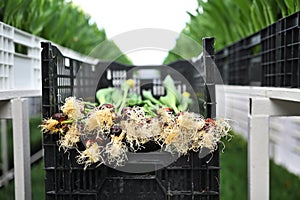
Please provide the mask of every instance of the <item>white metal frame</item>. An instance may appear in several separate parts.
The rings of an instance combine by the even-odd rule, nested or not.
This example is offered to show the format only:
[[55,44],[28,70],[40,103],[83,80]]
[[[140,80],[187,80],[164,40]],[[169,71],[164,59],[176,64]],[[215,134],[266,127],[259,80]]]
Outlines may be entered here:
[[[13,125],[13,141],[14,163],[14,169],[15,191],[15,199],[20,200],[24,199],[29,200],[31,199],[31,174],[30,141],[29,118],[28,105],[28,101],[27,97],[41,96],[40,91],[36,90],[31,90],[29,91],[0,91],[0,119],[12,119]],[[6,130],[2,130],[2,138],[6,138]],[[4,145],[2,154],[6,154],[4,148],[8,149],[6,145]],[[4,166],[5,169],[8,174],[8,168]],[[7,159],[7,155],[7,154],[3,156]]]
[[[275,88],[269,87],[260,87],[238,86],[225,86],[217,85],[217,96],[219,95],[218,101],[222,99],[222,95],[232,95],[230,94],[249,96],[248,130],[248,199],[253,200],[268,200],[270,196],[269,193],[270,180],[269,173],[269,140],[270,118],[280,116],[300,116],[300,89]],[[222,106],[226,106],[226,102],[222,102]]]

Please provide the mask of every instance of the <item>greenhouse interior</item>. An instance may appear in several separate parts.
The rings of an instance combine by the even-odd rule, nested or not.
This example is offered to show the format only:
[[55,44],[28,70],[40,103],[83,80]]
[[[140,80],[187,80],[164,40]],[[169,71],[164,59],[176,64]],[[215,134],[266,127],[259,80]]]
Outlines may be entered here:
[[133,200],[137,199],[162,200],[264,200],[300,200],[300,0],[196,0],[184,2],[177,0],[143,2],[136,0],[129,1],[65,0],[2,0],[0,4],[0,184],[0,200],[88,200]]

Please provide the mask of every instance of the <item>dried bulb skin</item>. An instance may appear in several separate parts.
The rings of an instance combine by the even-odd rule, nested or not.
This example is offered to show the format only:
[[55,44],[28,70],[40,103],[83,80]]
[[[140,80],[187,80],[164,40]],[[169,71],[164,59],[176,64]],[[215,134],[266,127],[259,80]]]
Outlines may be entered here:
[[64,121],[68,119],[68,116],[63,113],[56,113],[52,115],[51,118],[57,120],[60,124],[63,120]]
[[110,132],[111,134],[116,136],[120,136],[121,132],[122,134],[122,129],[118,124],[117,126],[116,124],[112,126],[110,130]]
[[113,112],[114,112],[114,108],[113,104],[103,104],[100,106],[99,107],[100,110],[103,109],[107,108],[111,110]]

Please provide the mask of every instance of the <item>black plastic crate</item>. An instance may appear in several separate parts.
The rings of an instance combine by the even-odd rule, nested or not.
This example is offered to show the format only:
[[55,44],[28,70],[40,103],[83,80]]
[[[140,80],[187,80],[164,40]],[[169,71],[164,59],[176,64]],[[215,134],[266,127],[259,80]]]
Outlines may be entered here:
[[[128,199],[170,199],[174,200],[195,199],[216,200],[220,199],[219,150],[210,155],[200,159],[198,153],[190,152],[189,155],[180,157],[174,162],[166,167],[164,167],[170,154],[165,152],[135,153],[130,156],[124,167],[136,166],[155,169],[150,172],[140,173],[129,173],[103,165],[98,167],[94,164],[83,171],[83,165],[77,164],[75,158],[78,154],[76,150],[71,150],[66,153],[59,151],[57,143],[58,135],[43,134],[44,157],[46,176],[46,199]],[[95,101],[95,93],[98,88],[110,86],[119,87],[123,79],[133,78],[140,83],[140,87],[136,88],[135,92],[139,93],[141,88],[151,89],[154,96],[164,95],[164,91],[160,88],[162,79],[170,73],[176,81],[177,88],[183,92],[192,88],[197,100],[201,95],[205,104],[200,103],[201,109],[206,108],[202,113],[207,117],[215,117],[215,108],[214,81],[211,69],[204,70],[206,80],[201,79],[199,74],[188,61],[180,61],[169,65],[170,70],[162,70],[157,80],[144,77],[134,77],[136,73],[131,72],[132,67],[113,62],[100,62],[95,66],[63,56],[57,48],[49,43],[42,43],[42,49],[43,111],[43,117],[47,118],[59,111],[59,107],[66,97],[73,96],[87,100]],[[207,38],[203,40],[204,56],[199,64],[199,68],[203,67],[210,59],[214,59],[213,52],[213,38]],[[167,66],[136,66],[135,69],[142,70],[159,70]],[[176,75],[185,77],[184,81],[177,81]],[[79,144],[79,148],[83,148],[83,144]],[[186,86],[191,84],[191,88]]]
[[261,85],[261,80],[260,73],[261,75],[261,70],[259,66],[261,61],[260,50],[260,34],[254,34],[227,47],[221,50],[216,53],[216,64],[219,70],[223,80],[224,84],[237,85]]
[[225,84],[236,85],[245,85],[266,86],[277,87],[300,88],[300,33],[299,29],[300,25],[300,11],[285,18],[281,19],[260,31],[224,48],[216,53],[216,63],[221,74]]
[[300,77],[299,73],[300,67],[300,11],[294,14],[282,19],[261,31],[262,57],[263,83],[262,81],[262,86],[289,87],[296,88],[300,88]]

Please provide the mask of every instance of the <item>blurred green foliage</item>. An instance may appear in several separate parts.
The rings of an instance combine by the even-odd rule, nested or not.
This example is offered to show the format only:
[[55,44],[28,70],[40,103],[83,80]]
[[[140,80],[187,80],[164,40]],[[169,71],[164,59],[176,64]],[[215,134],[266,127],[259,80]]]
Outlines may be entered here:
[[[224,141],[226,148],[224,149],[224,153],[220,153],[220,167],[221,183],[220,187],[221,191],[221,199],[228,200],[238,199],[241,200],[247,200],[248,183],[247,168],[247,142],[244,138],[237,134],[232,133],[233,136],[230,142]],[[300,199],[300,178],[297,176],[291,173],[284,167],[277,164],[272,160],[270,160],[270,200],[282,200],[286,199],[293,200]]]
[[190,21],[186,25],[186,27],[182,30],[174,48],[170,50],[168,55],[164,61],[165,64],[182,59],[188,59],[195,57],[201,53],[202,37],[216,37],[215,48],[218,50],[228,45],[254,33],[284,17],[300,10],[300,0],[205,0],[207,1],[198,0],[198,7],[195,15],[188,13],[190,17]]
[[[30,119],[29,123],[30,129],[30,149],[31,155],[32,155],[42,148],[42,134],[40,129],[39,126],[41,122],[42,121],[41,116],[37,115],[38,116],[31,116]],[[9,168],[13,168],[13,132],[12,121],[13,120],[10,119],[6,120],[7,130],[7,139],[6,144],[7,142],[8,162]],[[2,169],[2,158],[0,155],[0,172]],[[0,149],[2,149],[1,144],[1,136],[0,139]],[[3,134],[0,129],[0,135]],[[1,129],[1,125],[0,127]]]
[[121,50],[110,40],[107,39],[105,31],[103,29],[99,29],[96,23],[91,21],[91,17],[85,13],[82,9],[75,5],[71,1],[61,0],[0,0],[0,21],[13,26],[17,28],[41,37],[60,45],[74,50],[88,56],[95,47],[105,41],[105,50],[100,53],[97,53],[97,58],[104,60],[115,60],[124,64],[131,64],[131,62],[127,56],[122,54]]

